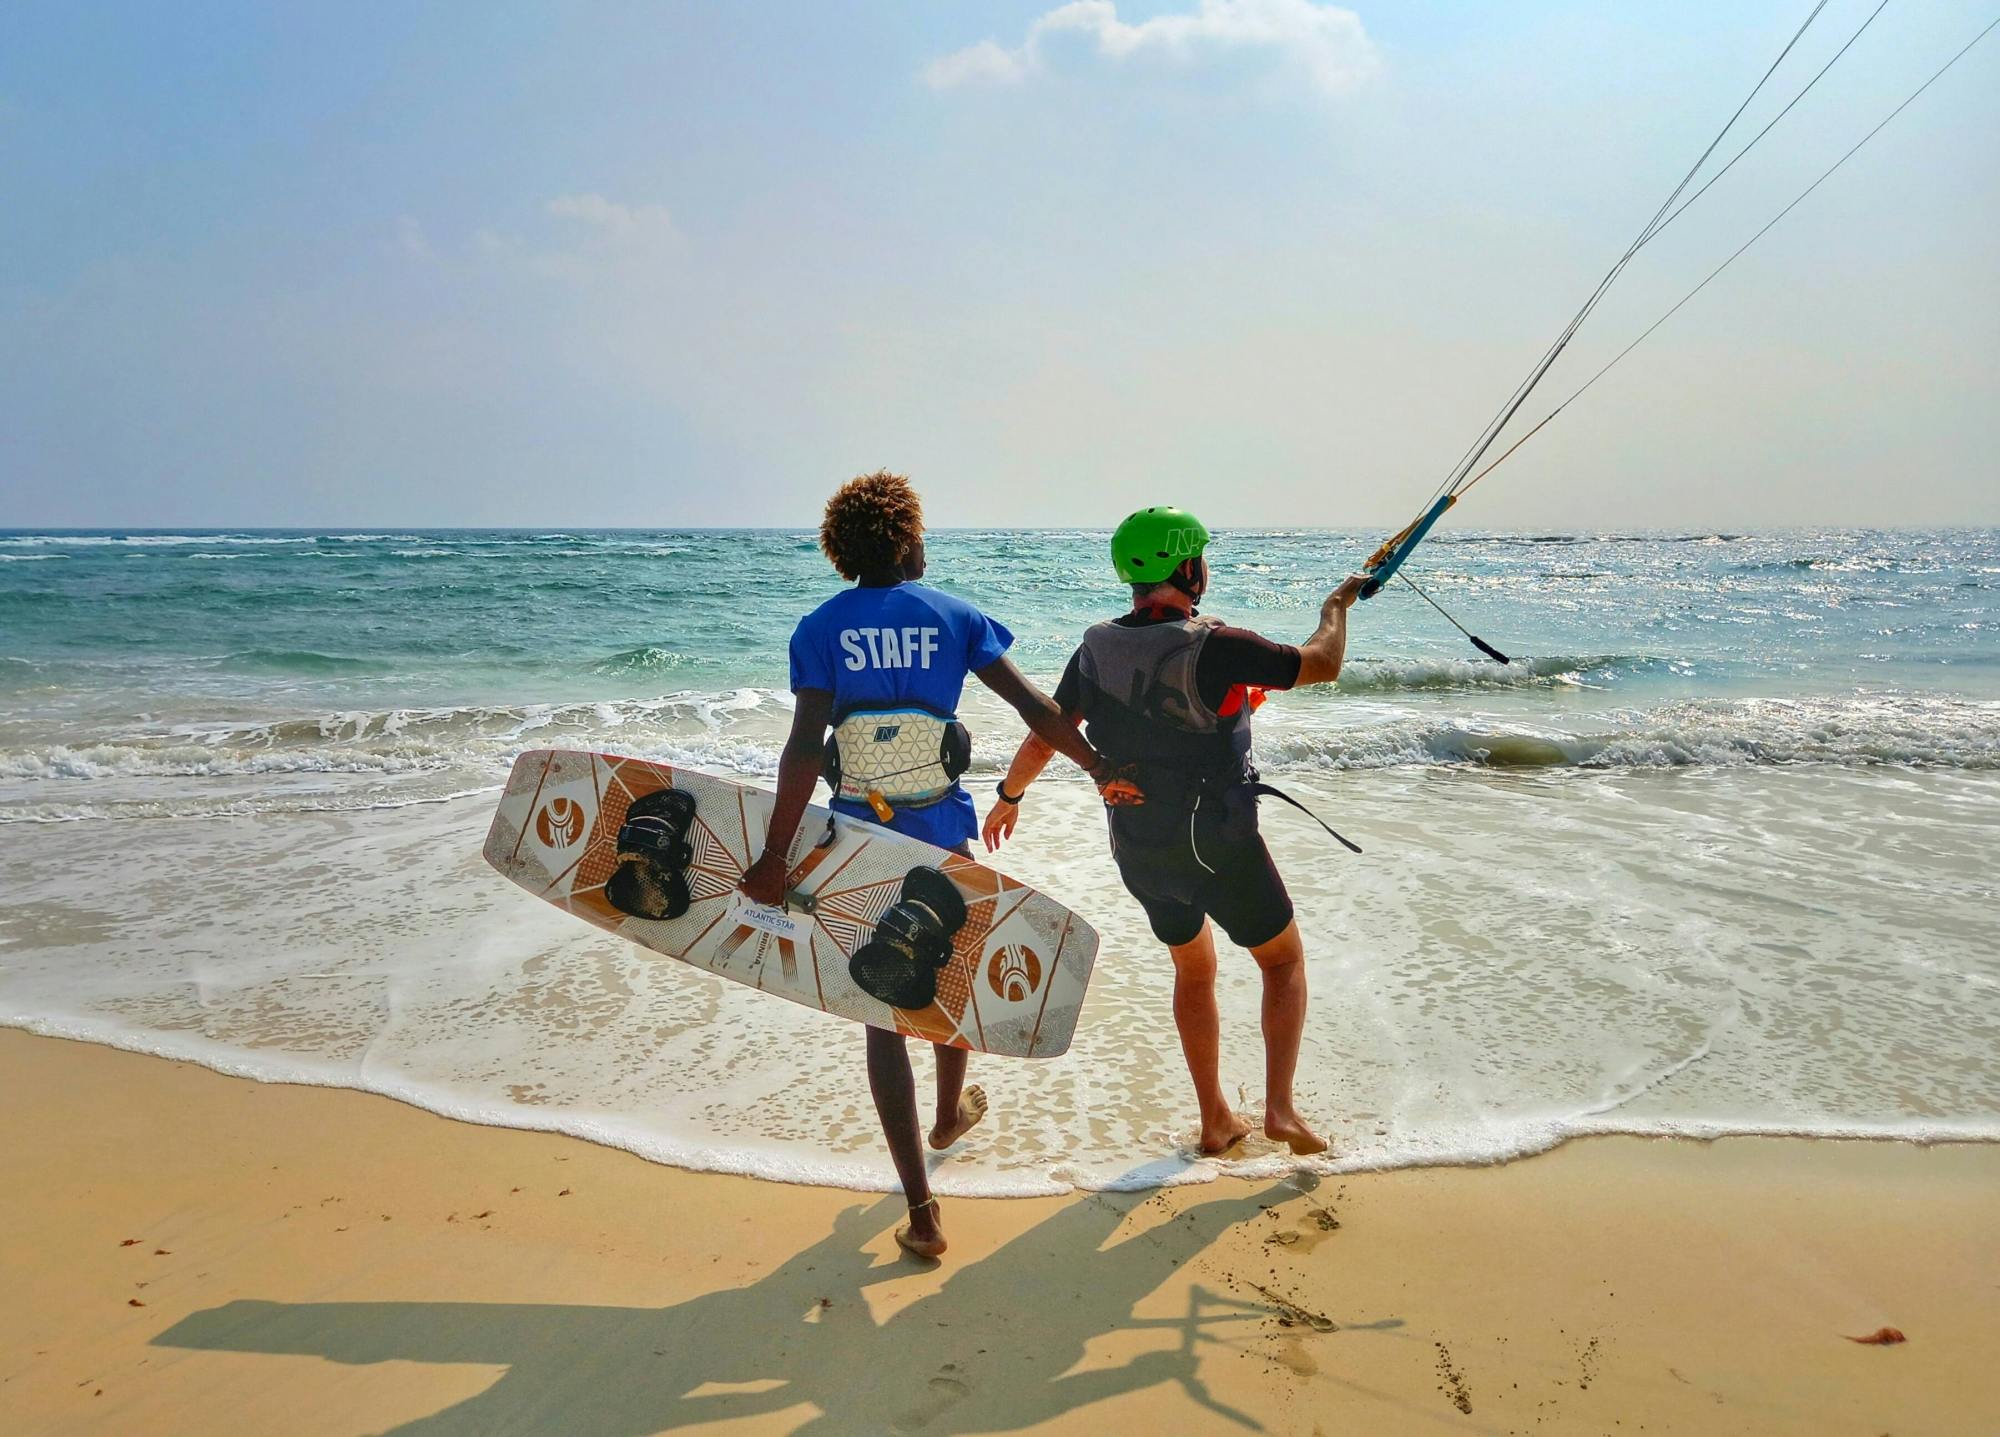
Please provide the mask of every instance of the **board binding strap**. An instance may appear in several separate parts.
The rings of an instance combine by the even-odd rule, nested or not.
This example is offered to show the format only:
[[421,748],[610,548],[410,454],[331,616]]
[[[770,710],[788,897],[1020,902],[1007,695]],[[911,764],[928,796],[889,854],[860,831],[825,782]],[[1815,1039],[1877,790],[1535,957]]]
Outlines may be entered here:
[[849,962],[849,975],[863,992],[898,1009],[921,1010],[936,1000],[938,973],[952,960],[952,939],[966,922],[969,913],[963,897],[948,877],[939,869],[921,864],[908,870],[898,899],[877,922],[871,939],[856,949]]
[[605,900],[620,911],[636,917],[656,920],[675,919],[687,913],[693,899],[687,872],[695,857],[690,835],[697,808],[695,797],[685,789],[667,788],[632,801],[616,840],[617,867],[604,886]]

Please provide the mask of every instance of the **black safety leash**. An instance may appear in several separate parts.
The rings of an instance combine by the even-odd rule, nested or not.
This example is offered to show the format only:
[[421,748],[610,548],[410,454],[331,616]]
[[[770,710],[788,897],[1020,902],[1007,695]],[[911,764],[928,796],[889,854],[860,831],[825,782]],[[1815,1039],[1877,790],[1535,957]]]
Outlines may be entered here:
[[1246,786],[1253,795],[1266,795],[1278,798],[1311,818],[1336,840],[1355,854],[1362,854],[1362,848],[1335,830],[1315,813],[1290,795],[1267,783],[1256,781]]
[[1398,572],[1397,577],[1450,623],[1484,655],[1503,665],[1509,665],[1512,661],[1510,657],[1467,628],[1404,573]]

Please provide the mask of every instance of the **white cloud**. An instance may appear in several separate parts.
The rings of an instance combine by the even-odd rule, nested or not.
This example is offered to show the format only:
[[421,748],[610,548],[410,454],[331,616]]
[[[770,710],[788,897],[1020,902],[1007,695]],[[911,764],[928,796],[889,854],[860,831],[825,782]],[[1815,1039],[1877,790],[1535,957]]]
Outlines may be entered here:
[[463,246],[435,244],[425,224],[414,216],[399,216],[395,229],[398,247],[409,258],[442,265],[482,267],[490,274],[528,275],[579,286],[601,281],[627,287],[656,282],[661,275],[685,270],[691,246],[664,205],[621,203],[597,193],[581,192],[555,196],[542,203],[542,212],[552,223],[544,230],[526,233],[483,225],[470,231]]
[[670,238],[677,233],[669,211],[663,206],[654,204],[629,205],[610,200],[597,193],[582,193],[555,197],[546,203],[547,214],[555,218],[572,220],[592,227],[613,238],[647,237]]
[[1017,51],[1009,50],[989,38],[933,61],[924,70],[924,81],[934,88],[944,89],[966,84],[1010,84],[1025,80],[1035,67],[1028,46]]
[[1329,93],[1345,92],[1379,67],[1379,57],[1356,12],[1314,0],[1200,0],[1193,12],[1163,15],[1135,23],[1119,20],[1114,0],[1072,0],[1036,18],[1020,46],[1010,49],[989,38],[933,61],[923,72],[923,80],[937,90],[972,84],[1017,84],[1046,69],[1043,41],[1052,34],[1078,34],[1094,42],[1097,53],[1115,61],[1152,53],[1185,63],[1217,51],[1259,49],[1277,53],[1303,69],[1320,89]]

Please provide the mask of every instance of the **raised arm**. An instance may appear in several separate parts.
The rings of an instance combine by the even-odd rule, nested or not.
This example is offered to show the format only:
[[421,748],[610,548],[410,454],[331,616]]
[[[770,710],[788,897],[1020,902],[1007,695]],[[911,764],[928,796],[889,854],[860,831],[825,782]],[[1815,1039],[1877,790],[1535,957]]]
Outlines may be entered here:
[[1300,665],[1294,687],[1335,681],[1340,674],[1346,646],[1347,612],[1356,600],[1364,580],[1358,575],[1348,578],[1326,598],[1322,606],[1318,627],[1312,636],[1299,647]]
[[819,777],[826,736],[831,718],[833,695],[826,689],[807,688],[796,691],[792,727],[779,761],[776,800],[765,838],[764,852],[744,874],[738,889],[755,902],[774,906],[783,900],[789,871],[788,854]]

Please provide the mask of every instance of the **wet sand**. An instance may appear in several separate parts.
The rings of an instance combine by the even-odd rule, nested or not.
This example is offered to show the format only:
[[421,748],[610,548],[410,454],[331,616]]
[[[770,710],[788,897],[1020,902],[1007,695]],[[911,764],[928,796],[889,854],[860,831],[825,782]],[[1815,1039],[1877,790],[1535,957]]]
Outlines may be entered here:
[[[101,1047],[0,1031],[0,1403],[12,1432],[641,1434],[704,1423],[715,1433],[1045,1431],[1979,1433],[2000,1430],[2000,1146],[1744,1139],[1705,1143],[1599,1137],[1501,1167],[1362,1174],[1306,1184],[1227,1181],[1161,1193],[948,1202],[952,1254],[928,1269],[897,1255],[898,1199],[683,1172],[565,1137],[471,1126],[360,1092],[261,1084]],[[1896,1346],[1848,1342],[1886,1326],[1908,1335]]]

